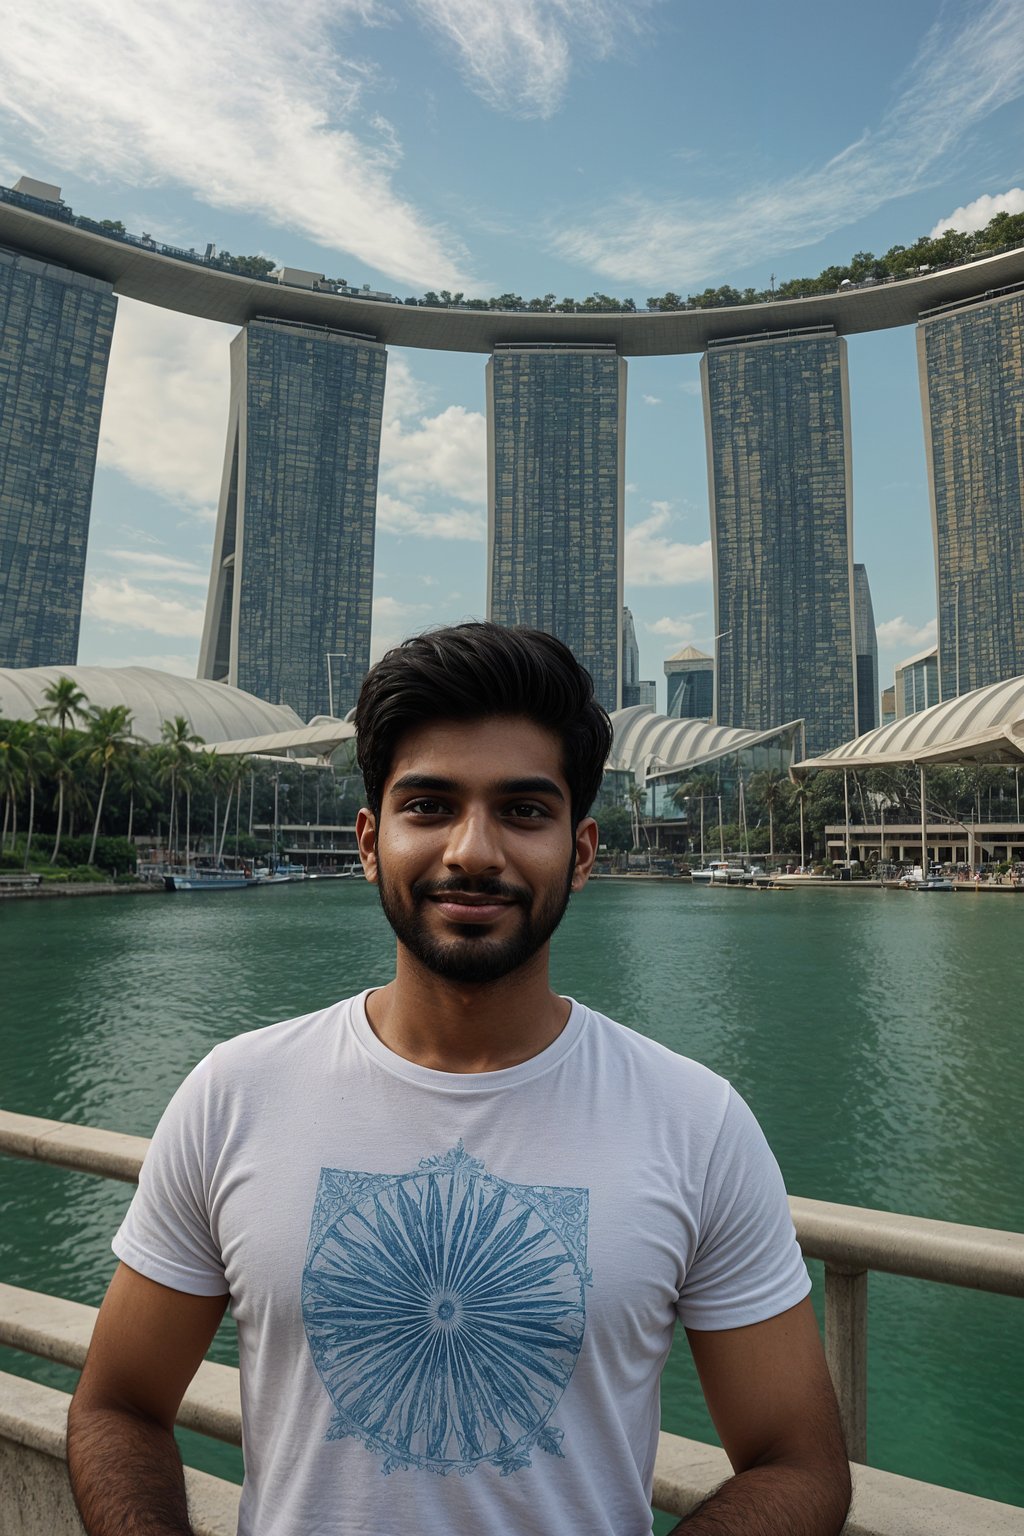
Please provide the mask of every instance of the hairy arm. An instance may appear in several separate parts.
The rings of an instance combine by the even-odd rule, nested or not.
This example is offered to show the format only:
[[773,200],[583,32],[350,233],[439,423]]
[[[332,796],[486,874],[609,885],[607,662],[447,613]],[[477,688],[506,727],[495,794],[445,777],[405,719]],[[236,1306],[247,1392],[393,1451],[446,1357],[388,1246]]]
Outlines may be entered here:
[[67,1453],[72,1489],[88,1536],[193,1536],[186,1505],[183,1471],[173,1434],[176,1410],[211,1341],[225,1309],[227,1296],[194,1296],[163,1287],[121,1263],[99,1313],[88,1358],[69,1411]]
[[811,1305],[809,1298],[776,1317],[748,1327],[715,1332],[686,1330],[711,1415],[735,1474],[674,1529],[684,1536],[837,1536],[844,1524],[850,1501],[850,1475],[836,1403]]

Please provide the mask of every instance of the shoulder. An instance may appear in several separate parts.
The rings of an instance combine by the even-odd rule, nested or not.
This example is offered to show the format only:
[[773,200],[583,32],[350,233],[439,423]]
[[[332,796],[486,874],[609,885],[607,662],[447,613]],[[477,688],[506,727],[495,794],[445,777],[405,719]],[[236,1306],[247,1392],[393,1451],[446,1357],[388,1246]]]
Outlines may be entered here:
[[294,1071],[306,1074],[343,1048],[354,1011],[360,1001],[361,995],[332,1003],[328,1007],[239,1034],[218,1044],[197,1064],[186,1080],[196,1090],[214,1091],[272,1076],[276,1081],[286,1080]]
[[587,1007],[586,1027],[583,1038],[591,1059],[617,1076],[624,1090],[632,1085],[647,1096],[652,1112],[661,1106],[668,1109],[676,1119],[683,1113],[720,1125],[735,1094],[728,1081],[701,1063],[674,1051],[634,1029]]

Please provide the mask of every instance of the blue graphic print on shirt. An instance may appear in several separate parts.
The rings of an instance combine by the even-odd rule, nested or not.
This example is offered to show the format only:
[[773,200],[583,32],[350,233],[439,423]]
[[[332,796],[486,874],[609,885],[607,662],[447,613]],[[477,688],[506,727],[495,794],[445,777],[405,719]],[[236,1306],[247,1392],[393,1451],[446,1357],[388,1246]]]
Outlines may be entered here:
[[303,1318],[311,1356],[335,1409],[328,1438],[356,1437],[381,1458],[382,1470],[422,1468],[465,1475],[486,1462],[506,1475],[529,1465],[534,1448],[562,1457],[562,1433],[550,1419],[572,1375],[585,1332],[585,1291],[592,1280],[587,1265],[588,1191],[583,1188],[515,1185],[494,1176],[460,1144],[442,1156],[423,1159],[411,1173],[388,1175],[323,1168],[315,1201],[302,1285]]

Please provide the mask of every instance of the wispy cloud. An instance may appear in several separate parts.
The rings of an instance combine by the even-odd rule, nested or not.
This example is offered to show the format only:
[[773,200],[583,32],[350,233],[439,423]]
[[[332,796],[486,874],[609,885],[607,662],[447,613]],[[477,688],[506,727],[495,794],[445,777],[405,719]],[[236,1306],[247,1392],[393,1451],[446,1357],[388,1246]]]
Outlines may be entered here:
[[[377,526],[385,531],[401,535],[406,534],[450,540],[467,540],[481,543],[487,531],[483,514],[464,509],[454,509],[446,511],[431,511],[419,508],[385,493],[379,493],[377,505]],[[419,578],[422,582],[434,584],[434,578]]]
[[18,125],[43,159],[94,181],[99,173],[129,185],[177,185],[211,206],[259,214],[277,227],[298,230],[332,251],[344,251],[397,279],[421,286],[470,287],[466,258],[458,240],[423,214],[395,185],[401,150],[392,126],[369,106],[376,73],[354,50],[338,52],[339,37],[349,41],[358,25],[391,17],[376,0],[295,0],[288,6],[229,0],[205,7],[188,0],[144,0],[127,6],[116,0],[52,0],[44,5],[19,4],[5,13],[0,114]]
[[83,599],[84,614],[106,627],[126,628],[157,635],[198,639],[202,633],[204,610],[203,605],[192,605],[137,585],[128,578],[97,576],[86,581]]
[[386,651],[399,643],[405,637],[425,627],[428,622],[429,606],[404,603],[388,595],[374,595],[372,611],[371,649],[371,663],[378,661]]
[[192,562],[147,551],[119,550],[102,551],[99,560],[112,560],[131,567],[129,579],[133,581],[153,581],[179,585],[207,588],[209,584],[209,573]]
[[992,0],[967,10],[952,7],[928,30],[894,100],[879,123],[826,162],[789,177],[714,200],[682,200],[636,192],[595,207],[590,221],[551,230],[550,245],[561,255],[613,280],[679,285],[712,276],[809,245],[892,200],[938,181],[948,170],[950,157],[963,137],[982,120],[1024,93],[1024,10],[1018,0]]
[[643,30],[643,14],[652,0],[487,0],[410,0],[414,10],[455,51],[466,83],[494,109],[524,118],[553,116],[562,102],[571,74],[574,49],[603,59],[619,49],[628,36]]
[[956,209],[949,215],[938,222],[930,232],[931,238],[936,238],[948,230],[971,232],[981,229],[998,213],[1018,214],[1024,212],[1024,188],[1014,187],[1003,193],[993,195],[983,194],[971,202]]
[[876,633],[879,646],[886,650],[901,650],[909,654],[935,644],[937,637],[937,624],[935,619],[928,620],[924,625],[914,625],[901,615],[876,625]]
[[652,503],[653,510],[647,518],[625,531],[624,572],[627,585],[646,587],[672,586],[695,583],[711,579],[711,545],[709,540],[697,545],[674,541],[667,533],[672,515],[667,503]]
[[643,403],[649,406],[658,406],[662,404],[662,398],[649,394],[643,394],[642,399]]
[[114,333],[101,425],[98,465],[122,471],[133,482],[196,509],[215,507],[219,492],[228,415],[230,328],[122,298]]

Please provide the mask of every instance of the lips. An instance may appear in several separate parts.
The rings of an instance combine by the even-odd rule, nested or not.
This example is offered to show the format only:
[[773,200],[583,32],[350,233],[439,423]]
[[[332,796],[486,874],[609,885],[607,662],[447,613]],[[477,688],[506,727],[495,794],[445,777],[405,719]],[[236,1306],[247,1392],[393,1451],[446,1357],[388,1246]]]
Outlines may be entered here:
[[462,924],[483,924],[495,920],[516,903],[509,900],[483,895],[474,895],[467,893],[445,893],[432,896],[428,900],[450,921]]

